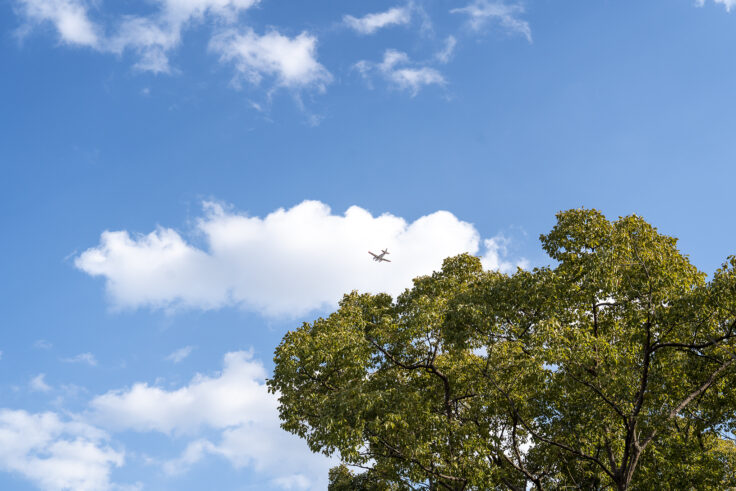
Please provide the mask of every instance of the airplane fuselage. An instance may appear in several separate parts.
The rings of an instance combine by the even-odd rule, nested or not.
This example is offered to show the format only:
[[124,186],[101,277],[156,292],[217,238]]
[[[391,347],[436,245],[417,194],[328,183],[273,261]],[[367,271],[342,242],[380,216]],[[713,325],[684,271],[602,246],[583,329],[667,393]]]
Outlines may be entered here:
[[377,262],[390,262],[390,260],[386,259],[384,256],[390,253],[387,251],[389,250],[385,249],[379,254],[375,254],[373,253],[374,252],[368,251],[371,256],[373,256],[373,260]]

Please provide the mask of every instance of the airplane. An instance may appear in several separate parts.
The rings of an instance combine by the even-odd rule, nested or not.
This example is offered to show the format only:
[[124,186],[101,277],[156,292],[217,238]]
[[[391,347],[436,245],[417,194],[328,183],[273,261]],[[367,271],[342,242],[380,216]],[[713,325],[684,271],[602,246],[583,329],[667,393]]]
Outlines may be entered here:
[[377,255],[370,251],[367,252],[373,256],[373,260],[379,262],[392,262],[384,257],[384,256],[388,254],[390,254],[387,249],[383,249],[381,253]]

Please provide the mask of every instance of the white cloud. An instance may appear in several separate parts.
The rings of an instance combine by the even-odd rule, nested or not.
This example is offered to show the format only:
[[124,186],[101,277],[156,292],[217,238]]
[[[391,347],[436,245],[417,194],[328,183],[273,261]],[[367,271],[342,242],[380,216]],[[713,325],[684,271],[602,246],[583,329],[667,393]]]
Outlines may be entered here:
[[87,2],[83,0],[18,0],[19,9],[26,19],[28,23],[33,25],[48,22],[54,25],[62,42],[66,44],[95,47],[100,43],[99,28],[89,19],[87,9]]
[[172,392],[141,382],[126,390],[113,391],[94,398],[90,404],[94,415],[93,420],[111,429],[132,429],[138,431],[158,431],[163,433],[190,434],[195,433],[203,427],[223,428],[267,420],[276,410],[277,403],[267,392],[265,385],[261,382],[267,375],[261,363],[252,360],[250,352],[234,352],[226,354],[223,373],[214,378],[201,375],[196,375],[189,385]]
[[105,442],[107,437],[103,432],[87,424],[71,421],[63,421],[54,413],[49,412],[37,414],[33,414],[20,410],[0,409],[0,468],[8,472],[16,473],[33,482],[42,489],[51,491],[72,489],[80,491],[107,490],[113,487],[109,480],[111,468],[121,466],[125,455],[110,448]]
[[200,439],[190,442],[178,458],[167,461],[163,463],[162,467],[165,473],[169,475],[178,475],[186,473],[191,467],[203,459],[206,455],[217,453],[217,447],[206,439]]
[[229,30],[214,37],[210,43],[210,49],[220,55],[221,61],[233,63],[239,74],[252,84],[258,85],[264,76],[274,77],[277,85],[294,89],[298,88],[313,87],[323,91],[333,78],[325,67],[316,60],[317,39],[304,31],[293,39],[272,30],[261,37],[249,28],[241,32]]
[[146,16],[135,15],[101,16],[106,22],[96,23],[90,19],[87,0],[18,0],[20,14],[26,19],[26,30],[30,27],[46,22],[54,25],[62,41],[67,44],[88,46],[102,52],[121,53],[129,49],[137,54],[139,59],[135,67],[141,70],[157,73],[170,72],[169,52],[181,44],[183,31],[208,17],[219,24],[232,24],[237,20],[238,14],[257,4],[259,0],[151,0],[155,11]]
[[47,350],[52,348],[53,347],[52,343],[42,339],[38,339],[34,344],[34,348]]
[[[726,11],[730,12],[731,9],[735,6],[736,6],[736,0],[713,0],[714,3],[724,5]],[[707,0],[696,0],[696,4],[701,7],[705,5],[706,1]]]
[[473,30],[480,30],[488,24],[495,22],[508,31],[523,35],[530,43],[532,40],[531,29],[527,21],[522,20],[518,16],[524,13],[524,8],[519,4],[507,4],[501,1],[483,0],[475,0],[474,2],[462,8],[458,8],[450,10],[451,13],[459,13],[469,15],[468,23]]
[[161,25],[157,21],[146,18],[136,17],[124,18],[117,28],[117,32],[107,41],[106,46],[109,50],[115,53],[121,53],[129,49],[137,53],[139,59],[134,66],[139,70],[157,73],[170,73],[170,69],[168,52],[179,44],[181,37],[181,26],[171,26]]
[[157,0],[160,9],[156,15],[144,17],[138,16],[129,16],[122,19],[117,28],[115,33],[108,41],[108,49],[119,53],[129,48],[138,53],[139,57],[136,67],[144,71],[161,72],[170,72],[169,52],[180,44],[183,31],[191,25],[201,21],[206,17],[211,17],[219,23],[229,24],[235,21],[239,13],[248,9],[257,4],[259,0]]
[[[219,442],[213,446],[211,452],[225,458],[236,468],[251,467],[274,478],[290,480],[297,474],[301,476],[299,480],[304,489],[327,489],[326,483],[329,468],[337,464],[336,460],[310,451],[305,441],[281,429],[278,413],[274,411],[269,420],[259,424],[253,423],[245,424],[223,431]],[[284,487],[287,483],[282,481],[280,486]]]
[[[106,427],[119,431],[129,430],[182,435],[189,435],[193,437],[179,457],[163,463],[163,469],[170,474],[184,473],[208,454],[223,457],[236,467],[249,467],[273,479],[287,489],[324,488],[327,472],[332,462],[324,456],[312,454],[305,442],[281,429],[279,425],[277,396],[269,393],[265,384],[266,373],[262,364],[252,358],[251,353],[242,351],[225,354],[223,371],[215,376],[196,375],[185,387],[169,391],[140,382],[127,390],[112,391],[95,398],[90,403],[91,411],[86,417]],[[203,430],[220,429],[220,435],[217,442],[197,437]]]
[[[196,374],[188,384],[176,389],[167,390],[142,382],[125,389],[110,391],[91,399],[87,411],[63,419],[56,413],[31,414],[25,411],[0,409],[0,471],[18,474],[46,491],[143,489],[141,485],[124,486],[110,481],[112,468],[124,465],[124,452],[111,447],[106,430],[117,432],[156,432],[175,437],[171,443],[186,441],[179,456],[173,459],[145,456],[146,460],[158,464],[166,474],[183,474],[208,456],[224,459],[236,468],[247,467],[273,486],[284,489],[326,489],[328,469],[335,464],[335,460],[310,451],[305,441],[282,430],[278,416],[278,395],[269,393],[265,381],[267,373],[260,361],[254,360],[251,352],[239,351],[225,354],[222,372],[211,375]],[[62,386],[63,390],[72,393],[84,389]],[[37,379],[45,385],[42,374]]]
[[[464,252],[477,253],[481,245],[480,235],[473,225],[462,221],[447,211],[434,212],[410,223],[402,218],[387,214],[375,217],[360,207],[352,206],[342,215],[333,214],[328,206],[318,201],[306,201],[287,210],[280,209],[262,218],[231,212],[214,203],[205,203],[205,215],[197,223],[196,231],[206,243],[206,249],[193,246],[173,229],[161,228],[147,235],[131,236],[127,231],[103,232],[99,245],[83,252],[75,261],[77,267],[88,274],[105,278],[107,292],[115,308],[190,308],[211,309],[232,306],[258,311],[266,315],[300,315],[315,309],[333,307],[343,294],[355,289],[370,292],[387,292],[395,296],[411,285],[411,279],[440,268],[444,258]],[[391,263],[374,263],[367,252],[389,248]]]
[[510,239],[502,235],[498,235],[483,242],[486,248],[485,254],[481,257],[481,262],[485,269],[496,270],[506,273],[514,273],[519,268],[525,269],[529,267],[529,262],[523,258],[518,259],[515,263],[505,259],[508,255],[508,247],[511,241]]
[[454,51],[457,44],[457,39],[451,35],[446,38],[445,43],[443,49],[436,53],[435,57],[439,62],[444,63],[448,63],[452,57]]
[[349,15],[342,17],[345,24],[361,34],[371,34],[380,29],[387,26],[408,24],[411,19],[411,10],[407,7],[395,7],[383,12],[369,14],[359,18]]
[[30,389],[35,392],[50,392],[51,388],[45,381],[45,374],[42,373],[38,375],[31,380],[29,384]]
[[248,9],[257,4],[260,0],[156,0],[161,5],[165,18],[171,23],[185,23],[194,18],[198,19],[209,13],[224,19],[234,20],[238,13],[244,10]]
[[92,353],[87,352],[77,355],[73,357],[67,358],[62,359],[63,362],[72,363],[85,363],[91,366],[97,366],[97,361],[95,357]]
[[426,67],[420,68],[401,68],[388,73],[389,78],[399,87],[410,91],[415,95],[422,86],[435,84],[440,85],[444,85],[445,81],[443,77],[437,70]]
[[418,67],[413,64],[406,53],[390,49],[385,51],[383,59],[381,63],[373,63],[363,60],[355,64],[355,68],[366,78],[371,71],[377,71],[396,88],[409,91],[413,97],[418,93],[421,88],[427,85],[445,85],[446,81],[440,72],[435,69],[429,67],[423,66]]
[[272,483],[276,486],[282,489],[289,490],[294,490],[309,489],[309,487],[312,483],[309,478],[302,474],[292,474],[294,475],[285,476],[277,478],[272,480]]
[[173,352],[165,358],[167,361],[171,361],[174,363],[179,363],[190,355],[193,349],[193,346],[187,346],[177,350]]

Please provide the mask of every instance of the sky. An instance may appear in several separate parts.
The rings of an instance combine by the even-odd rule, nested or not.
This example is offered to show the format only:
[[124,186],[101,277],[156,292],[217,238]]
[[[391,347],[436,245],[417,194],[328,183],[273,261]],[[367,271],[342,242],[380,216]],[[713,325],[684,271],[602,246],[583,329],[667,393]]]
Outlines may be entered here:
[[[0,489],[41,490],[281,490],[324,489],[334,458],[311,454],[305,443],[279,428],[277,396],[266,391],[274,349],[286,332],[333,310],[342,294],[354,290],[399,294],[416,277],[439,269],[444,258],[464,251],[480,256],[485,267],[506,272],[550,264],[537,239],[554,225],[556,212],[575,207],[598,208],[611,219],[636,213],[679,241],[679,247],[702,270],[710,274],[736,249],[733,190],[736,163],[736,11],[736,0],[527,0],[297,1],[257,0],[0,0],[0,228],[3,232],[0,277]],[[374,263],[366,252],[389,248],[391,263]]]

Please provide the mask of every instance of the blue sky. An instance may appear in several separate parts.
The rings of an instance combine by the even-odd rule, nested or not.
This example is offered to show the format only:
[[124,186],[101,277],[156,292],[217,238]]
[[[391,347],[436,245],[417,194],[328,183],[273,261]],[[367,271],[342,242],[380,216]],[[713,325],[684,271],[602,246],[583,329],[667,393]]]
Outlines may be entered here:
[[[467,250],[482,257],[486,267],[509,271],[548,263],[536,238],[552,226],[556,211],[579,206],[601,209],[608,217],[637,213],[680,241],[680,247],[698,267],[711,274],[735,248],[734,206],[736,106],[736,13],[734,0],[572,1],[415,0],[411,2],[278,2],[274,0],[153,0],[149,1],[7,0],[0,2],[0,224],[2,228],[0,372],[0,489],[207,489],[323,489],[330,462],[278,428],[275,399],[264,390],[274,348],[286,331],[329,311],[342,293],[354,289],[399,293],[413,277],[438,267],[443,257]],[[365,251],[389,247],[393,263],[374,264]]]

